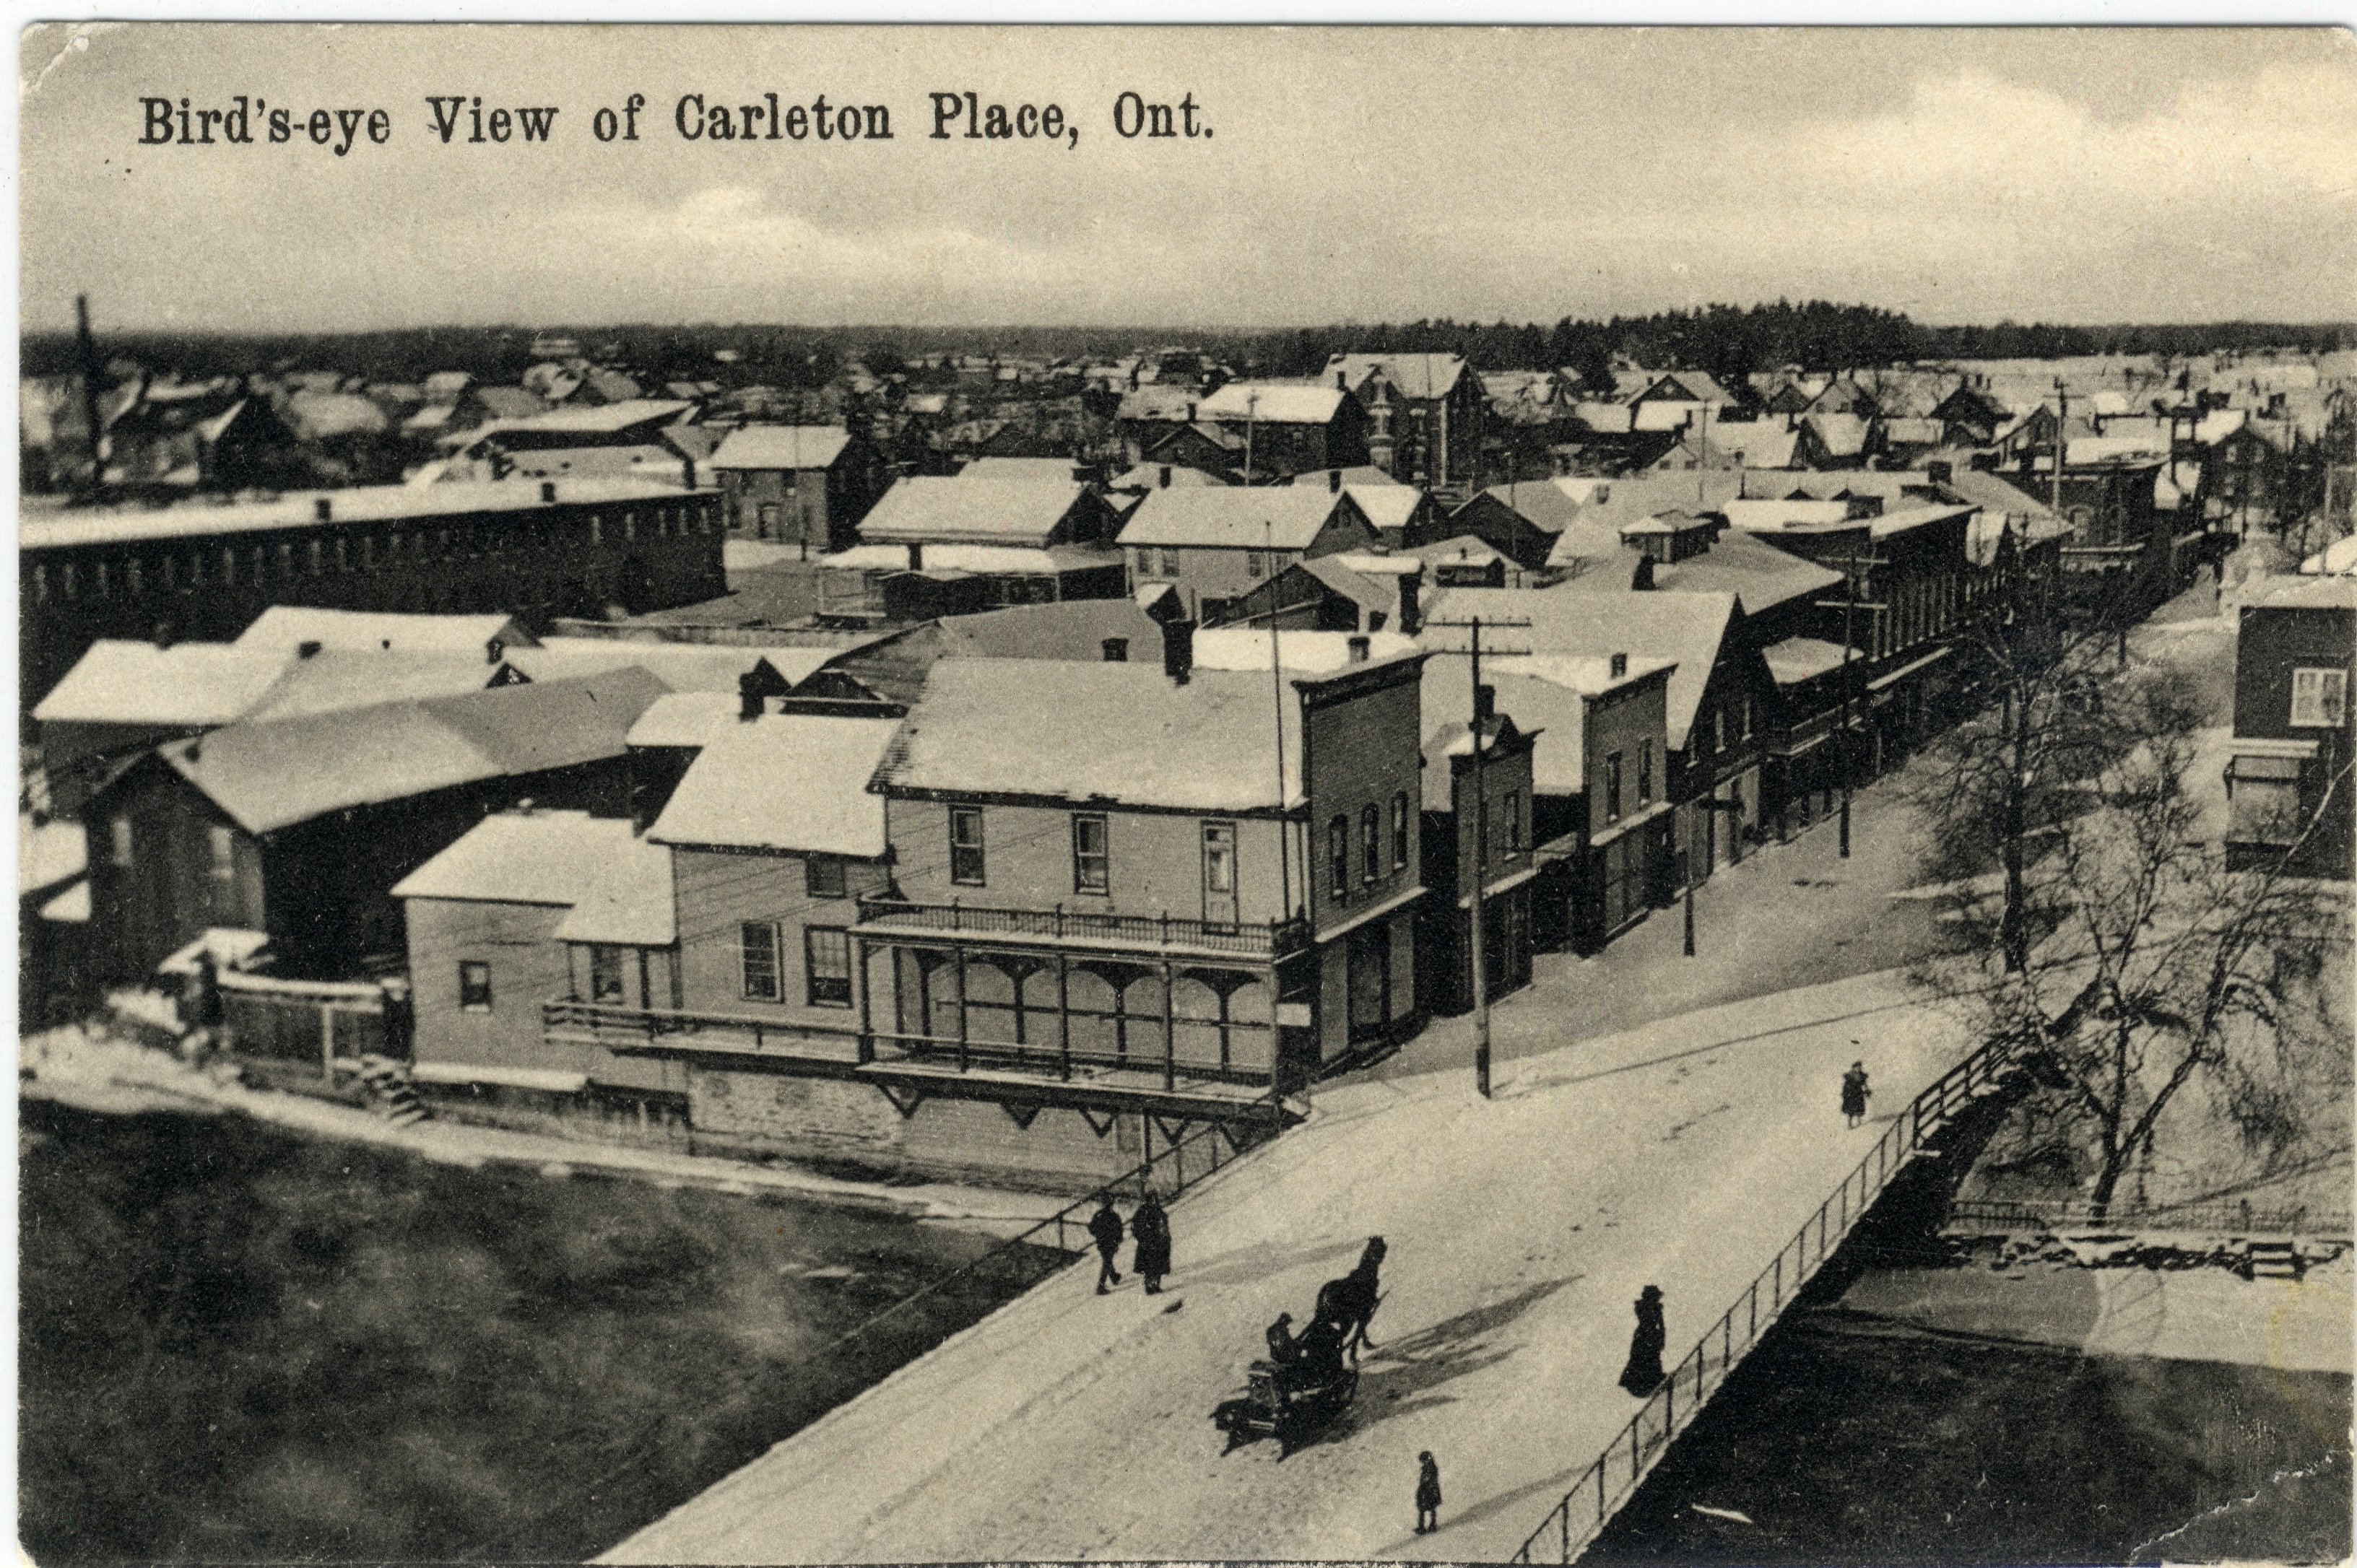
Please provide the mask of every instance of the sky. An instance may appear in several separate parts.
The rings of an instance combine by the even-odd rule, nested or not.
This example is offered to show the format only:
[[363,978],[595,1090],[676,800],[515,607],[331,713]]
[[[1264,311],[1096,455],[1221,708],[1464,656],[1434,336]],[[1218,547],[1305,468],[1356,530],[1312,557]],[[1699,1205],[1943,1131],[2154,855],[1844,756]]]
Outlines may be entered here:
[[[27,330],[70,327],[77,292],[111,329],[339,330],[431,324],[678,322],[1284,326],[1443,317],[1524,321],[1791,297],[1872,303],[1934,322],[2357,319],[2357,37],[2327,29],[2032,30],[261,27],[157,24],[31,29],[20,36],[20,315]],[[759,104],[772,91],[782,104],[883,104],[892,141],[684,140],[674,124],[681,98]],[[143,145],[145,97],[225,109],[234,94],[297,112],[291,141],[242,145]],[[1079,140],[932,138],[931,93],[971,93],[979,105],[1060,107]],[[441,142],[427,98],[558,108],[548,141]],[[1123,137],[1114,113],[1125,91],[1141,103],[1196,102],[1202,136]],[[302,125],[313,110],[384,110],[382,144],[320,147]],[[642,94],[636,141],[597,139],[595,114]]]

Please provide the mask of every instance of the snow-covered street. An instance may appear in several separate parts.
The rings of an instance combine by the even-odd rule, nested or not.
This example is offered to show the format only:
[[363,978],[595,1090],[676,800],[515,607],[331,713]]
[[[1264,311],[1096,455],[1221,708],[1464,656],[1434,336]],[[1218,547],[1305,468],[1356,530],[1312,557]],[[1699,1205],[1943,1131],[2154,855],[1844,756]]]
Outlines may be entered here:
[[[1503,1064],[1494,1101],[1477,1098],[1468,1071],[1353,1079],[1320,1091],[1313,1119],[1175,1205],[1176,1270],[1162,1296],[1092,1294],[1092,1268],[1069,1269],[615,1548],[609,1561],[931,1561],[994,1558],[1506,1558],[1629,1417],[1634,1402],[1616,1385],[1641,1285],[1663,1288],[1672,1361],[1741,1291],[1917,1092],[1969,1051],[1964,1029],[1889,972],[1863,975],[1684,1015]],[[1279,1310],[1306,1320],[1320,1282],[1347,1272],[1371,1234],[1385,1236],[1384,1294],[1353,1410],[1329,1432],[1281,1461],[1271,1441],[1223,1454],[1211,1407],[1234,1393]],[[1417,1452],[1435,1452],[1446,1497],[1438,1536],[1412,1533]],[[1861,1057],[1874,1078],[1874,1117],[1847,1130],[1835,1105],[1840,1070]]]

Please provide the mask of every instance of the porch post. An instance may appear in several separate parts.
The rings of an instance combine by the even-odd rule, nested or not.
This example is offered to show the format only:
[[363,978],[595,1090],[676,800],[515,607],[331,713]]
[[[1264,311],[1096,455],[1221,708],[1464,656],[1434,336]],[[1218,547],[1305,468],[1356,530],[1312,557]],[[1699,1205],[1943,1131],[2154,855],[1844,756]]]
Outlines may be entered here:
[[953,948],[959,1014],[957,1041],[957,1053],[959,1070],[963,1073],[969,1070],[969,1030],[965,958],[962,945]]
[[[1164,1085],[1167,1092],[1175,1089],[1175,1018],[1173,994],[1174,972],[1172,964],[1166,959],[1161,966],[1164,983],[1163,1015],[1165,1041]],[[1166,911],[1164,918],[1167,926],[1168,916]]]
[[1071,1078],[1071,1063],[1070,1045],[1069,978],[1069,958],[1060,950],[1057,956],[1059,1047],[1060,1077],[1067,1081]]
[[864,1065],[875,1061],[875,1051],[872,1029],[870,986],[870,963],[869,946],[866,938],[855,938],[856,954],[856,968],[858,1015],[857,1059]]

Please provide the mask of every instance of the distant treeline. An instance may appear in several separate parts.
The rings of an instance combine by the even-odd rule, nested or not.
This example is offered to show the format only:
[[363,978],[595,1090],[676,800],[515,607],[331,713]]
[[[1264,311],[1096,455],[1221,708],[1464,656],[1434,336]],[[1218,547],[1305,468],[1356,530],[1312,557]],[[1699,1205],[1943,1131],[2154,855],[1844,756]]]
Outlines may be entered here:
[[[823,385],[849,358],[887,375],[920,357],[947,353],[1057,360],[1102,359],[1160,346],[1188,346],[1251,375],[1302,376],[1318,372],[1333,351],[1377,349],[1461,352],[1481,370],[1571,368],[1598,391],[1607,387],[1615,353],[1648,367],[1708,371],[1725,381],[1788,364],[1823,372],[1930,360],[2071,357],[2118,353],[2182,357],[2275,348],[2313,352],[2357,345],[2357,324],[2298,325],[2254,322],[2079,327],[2004,322],[1990,326],[1930,326],[1872,306],[1781,301],[1747,306],[1719,305],[1603,320],[1564,318],[1550,326],[1444,320],[1255,331],[1162,328],[657,326],[408,328],[361,333],[230,335],[101,332],[101,353],[194,376],[325,368],[385,381],[414,381],[434,371],[457,370],[510,382],[534,360],[533,340],[544,331],[568,334],[593,358],[614,347],[623,363],[654,379],[801,386]],[[20,347],[23,374],[70,372],[76,355],[70,334],[27,334]],[[734,350],[733,363],[716,360],[716,349]]]

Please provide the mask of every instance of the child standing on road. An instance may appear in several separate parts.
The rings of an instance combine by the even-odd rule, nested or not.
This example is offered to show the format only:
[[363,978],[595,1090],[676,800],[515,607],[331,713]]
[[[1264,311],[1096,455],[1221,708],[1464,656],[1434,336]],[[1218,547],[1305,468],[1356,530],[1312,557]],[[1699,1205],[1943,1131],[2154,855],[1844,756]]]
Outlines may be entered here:
[[1417,1519],[1415,1532],[1420,1534],[1437,1531],[1437,1511],[1442,1500],[1437,1466],[1432,1452],[1425,1451],[1419,1454],[1420,1471],[1415,1494]]

